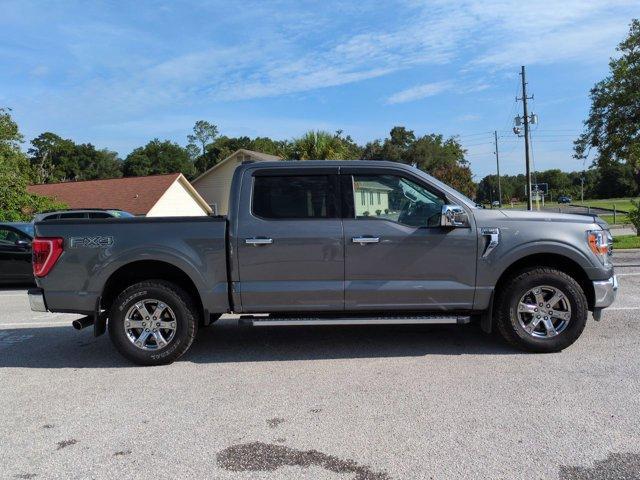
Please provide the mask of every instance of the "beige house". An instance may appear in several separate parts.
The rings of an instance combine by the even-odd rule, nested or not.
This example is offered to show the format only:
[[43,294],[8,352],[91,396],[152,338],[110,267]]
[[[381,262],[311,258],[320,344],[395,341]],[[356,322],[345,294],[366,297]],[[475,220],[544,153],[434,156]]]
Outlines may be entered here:
[[228,212],[228,207],[231,183],[235,168],[244,161],[278,161],[283,159],[277,156],[249,150],[240,149],[221,161],[192,181],[192,184],[201,197],[203,197],[212,210],[214,214],[221,215],[226,215]]
[[378,216],[389,213],[389,193],[393,189],[375,181],[354,181],[354,200],[356,217],[366,216]]
[[30,193],[52,198],[64,203],[71,209],[118,209],[127,211],[135,215],[156,216],[203,216],[211,214],[211,209],[205,201],[181,173],[174,174],[69,182],[34,185],[27,187]]

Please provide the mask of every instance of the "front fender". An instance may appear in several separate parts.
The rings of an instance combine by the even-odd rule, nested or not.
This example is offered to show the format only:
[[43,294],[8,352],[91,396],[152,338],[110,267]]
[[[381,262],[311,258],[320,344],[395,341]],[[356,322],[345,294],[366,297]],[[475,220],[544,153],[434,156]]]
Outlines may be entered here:
[[598,279],[604,270],[602,267],[598,267],[587,254],[572,244],[559,241],[547,240],[542,241],[538,240],[533,240],[502,250],[497,249],[487,258],[480,258],[478,268],[478,285],[483,286],[495,285],[500,277],[510,266],[526,257],[534,255],[558,255],[569,259],[575,263],[583,269],[589,278]]

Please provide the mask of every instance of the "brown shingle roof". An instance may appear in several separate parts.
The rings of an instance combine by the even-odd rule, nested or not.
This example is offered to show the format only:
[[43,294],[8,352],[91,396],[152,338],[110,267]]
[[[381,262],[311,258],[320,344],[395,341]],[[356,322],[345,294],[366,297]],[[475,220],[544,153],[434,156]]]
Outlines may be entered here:
[[138,177],[129,177],[113,179],[57,183],[34,185],[27,187],[30,193],[54,198],[68,205],[69,208],[82,208],[121,209],[136,215],[147,214],[165,192],[176,180],[181,174],[176,173],[172,174]]

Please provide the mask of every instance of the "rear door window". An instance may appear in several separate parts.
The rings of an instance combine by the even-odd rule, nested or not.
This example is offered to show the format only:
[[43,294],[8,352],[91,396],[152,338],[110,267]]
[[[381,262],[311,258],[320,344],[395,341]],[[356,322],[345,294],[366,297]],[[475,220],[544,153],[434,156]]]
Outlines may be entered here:
[[93,212],[89,214],[89,218],[97,218],[95,219],[104,218],[114,218],[109,213],[103,212]]
[[82,212],[69,212],[67,213],[61,213],[59,217],[61,219],[71,219],[82,218],[86,218],[86,213]]
[[255,216],[268,219],[315,219],[338,218],[337,175],[309,175],[307,176],[254,176],[252,203],[252,211]]

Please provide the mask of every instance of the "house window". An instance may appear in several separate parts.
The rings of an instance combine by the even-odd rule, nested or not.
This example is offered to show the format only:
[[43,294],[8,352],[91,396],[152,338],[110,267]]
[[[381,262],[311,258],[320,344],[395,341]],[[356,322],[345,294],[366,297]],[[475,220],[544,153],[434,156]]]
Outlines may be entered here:
[[374,205],[373,204],[374,200],[374,193],[372,192],[370,192],[370,204]]
[[363,190],[361,193],[361,202],[362,206],[365,206],[366,204],[366,200],[365,193]]

